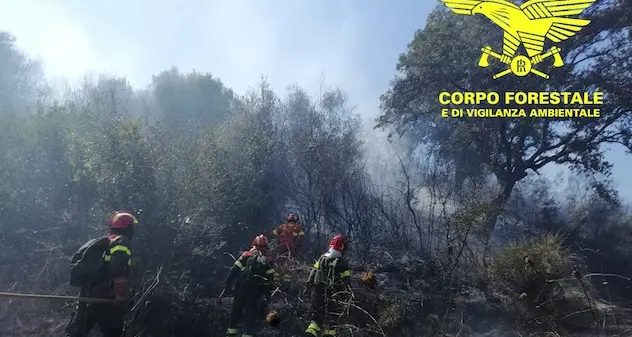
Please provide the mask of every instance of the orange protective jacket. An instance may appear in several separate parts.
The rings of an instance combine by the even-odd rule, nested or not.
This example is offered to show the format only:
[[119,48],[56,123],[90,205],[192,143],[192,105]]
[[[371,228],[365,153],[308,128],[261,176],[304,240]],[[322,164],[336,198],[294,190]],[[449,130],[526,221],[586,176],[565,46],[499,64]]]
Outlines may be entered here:
[[279,247],[281,251],[293,250],[300,244],[300,240],[304,237],[304,232],[301,228],[299,224],[295,223],[285,223],[280,225],[273,230],[273,234],[279,237]]

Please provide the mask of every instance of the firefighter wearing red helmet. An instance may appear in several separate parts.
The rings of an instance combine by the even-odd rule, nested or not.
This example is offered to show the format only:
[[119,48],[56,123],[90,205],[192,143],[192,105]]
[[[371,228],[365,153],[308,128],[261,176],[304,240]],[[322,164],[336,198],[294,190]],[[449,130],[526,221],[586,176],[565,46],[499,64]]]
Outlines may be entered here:
[[109,304],[93,304],[79,303],[65,330],[68,337],[82,337],[87,335],[96,323],[98,324],[103,336],[108,337],[121,336],[124,325],[124,319],[128,309],[129,299],[129,285],[128,280],[132,254],[130,242],[134,232],[134,228],[139,222],[131,211],[117,211],[111,215],[108,224],[109,232],[107,236],[90,240],[79,249],[71,261],[73,265],[71,272],[71,285],[80,287],[80,297],[111,298],[115,299],[115,305]]
[[292,258],[296,256],[298,248],[302,245],[302,241],[304,237],[304,232],[298,222],[299,218],[295,213],[289,213],[287,217],[287,222],[276,227],[273,231],[274,235],[278,236],[278,241],[279,243],[277,255],[277,264],[284,272],[283,279],[283,283],[287,285],[291,283],[292,279],[291,275],[288,269],[289,263]]
[[274,278],[275,270],[273,266],[273,259],[268,254],[269,243],[267,238],[262,234],[254,238],[251,249],[243,252],[233,264],[229,272],[225,281],[225,291],[233,295],[233,302],[229,324],[227,331],[227,336],[233,337],[238,335],[238,325],[243,322],[244,328],[244,332],[241,337],[252,337],[256,326],[256,321],[258,314],[258,310],[263,299],[268,297],[274,288]]
[[335,315],[341,311],[335,301],[344,301],[340,296],[345,296],[344,290],[348,289],[351,272],[347,262],[343,257],[348,248],[346,238],[340,234],[333,237],[329,244],[328,251],[320,257],[314,265],[309,275],[307,283],[307,287],[310,291],[311,299],[311,321],[305,331],[305,335],[310,337],[315,336],[317,337],[322,330],[322,336],[336,336],[336,330],[331,327],[335,320],[339,318]]

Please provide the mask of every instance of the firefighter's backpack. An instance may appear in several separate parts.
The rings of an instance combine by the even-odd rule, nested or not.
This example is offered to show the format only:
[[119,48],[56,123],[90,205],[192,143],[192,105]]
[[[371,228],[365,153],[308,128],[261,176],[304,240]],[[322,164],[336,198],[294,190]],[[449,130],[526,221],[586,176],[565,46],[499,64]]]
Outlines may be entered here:
[[109,241],[108,237],[97,238],[92,239],[80,247],[71,260],[70,285],[75,286],[87,286],[93,283],[99,275],[104,265],[104,256],[109,246]]
[[249,285],[263,285],[269,282],[268,277],[272,277],[272,275],[267,275],[266,272],[268,268],[268,261],[265,255],[253,254],[248,259],[244,267],[243,273],[245,282]]

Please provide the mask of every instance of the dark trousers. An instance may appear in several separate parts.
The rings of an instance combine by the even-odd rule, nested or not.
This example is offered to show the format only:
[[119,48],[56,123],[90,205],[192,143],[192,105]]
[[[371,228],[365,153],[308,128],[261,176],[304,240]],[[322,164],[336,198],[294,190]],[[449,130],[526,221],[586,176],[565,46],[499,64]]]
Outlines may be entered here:
[[[342,300],[339,295],[335,295],[335,293],[331,288],[327,288],[323,285],[315,285],[312,289],[310,294],[311,304],[311,322],[306,332],[311,334],[315,334],[314,329],[317,327],[326,336],[331,335],[335,335],[335,330],[330,327],[336,324],[341,315],[342,307],[336,300]],[[312,333],[308,331],[312,329]]]
[[122,336],[124,325],[125,311],[119,307],[109,304],[93,304],[79,303],[65,330],[67,337],[86,337],[96,323],[104,337],[118,337]]
[[256,329],[257,323],[257,319],[261,313],[260,301],[263,296],[263,291],[256,289],[241,288],[237,290],[234,296],[229,324],[229,329],[237,329],[241,322],[243,325],[243,333],[246,335],[253,335]]
[[316,323],[320,326],[322,326],[326,319],[326,314],[327,310],[326,303],[328,302],[326,298],[326,292],[323,286],[314,286],[310,293],[311,305],[311,320]]

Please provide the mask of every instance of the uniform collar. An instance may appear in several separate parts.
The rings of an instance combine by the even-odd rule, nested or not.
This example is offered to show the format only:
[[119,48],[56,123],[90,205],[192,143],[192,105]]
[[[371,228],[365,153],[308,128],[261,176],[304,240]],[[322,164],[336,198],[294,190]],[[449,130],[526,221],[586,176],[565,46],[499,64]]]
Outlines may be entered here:
[[338,251],[333,248],[330,248],[324,255],[325,257],[330,258],[338,258],[342,256],[342,253]]

